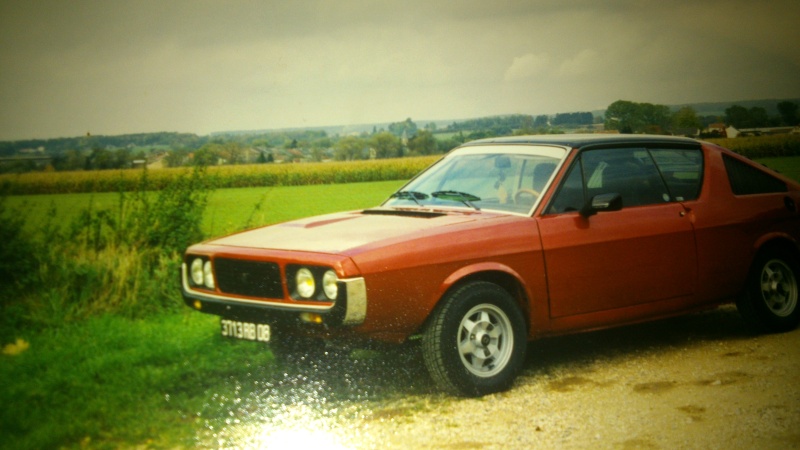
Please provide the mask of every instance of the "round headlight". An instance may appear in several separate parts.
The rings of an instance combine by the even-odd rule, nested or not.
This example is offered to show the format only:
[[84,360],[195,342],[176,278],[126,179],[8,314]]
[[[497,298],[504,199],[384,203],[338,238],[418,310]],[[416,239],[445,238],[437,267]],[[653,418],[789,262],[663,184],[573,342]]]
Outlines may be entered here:
[[329,270],[324,273],[322,281],[323,285],[323,290],[326,296],[330,300],[336,300],[338,293],[338,278],[333,270]]
[[204,282],[206,287],[210,289],[214,289],[215,285],[211,261],[206,261],[203,267]]
[[190,268],[190,275],[192,280],[195,285],[204,285],[204,266],[203,262],[201,258],[195,258],[192,262]]
[[302,268],[297,271],[295,282],[296,280],[297,291],[300,296],[304,298],[311,298],[314,294],[316,289],[315,282],[312,272],[306,268]]

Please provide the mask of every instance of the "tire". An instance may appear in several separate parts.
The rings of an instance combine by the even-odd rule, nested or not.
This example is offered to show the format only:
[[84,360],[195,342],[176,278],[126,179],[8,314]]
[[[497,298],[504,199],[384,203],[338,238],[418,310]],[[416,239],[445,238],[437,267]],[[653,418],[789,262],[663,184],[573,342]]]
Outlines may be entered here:
[[800,280],[800,267],[796,258],[788,251],[773,249],[758,254],[748,278],[744,294],[737,300],[737,308],[745,321],[753,329],[760,332],[783,332],[795,329],[800,321],[800,309],[798,309],[798,280]]
[[426,367],[435,383],[443,390],[456,395],[479,396],[506,390],[511,387],[524,362],[527,342],[527,331],[524,319],[517,304],[507,291],[494,284],[486,282],[474,282],[462,286],[446,296],[435,310],[423,335],[422,352]]

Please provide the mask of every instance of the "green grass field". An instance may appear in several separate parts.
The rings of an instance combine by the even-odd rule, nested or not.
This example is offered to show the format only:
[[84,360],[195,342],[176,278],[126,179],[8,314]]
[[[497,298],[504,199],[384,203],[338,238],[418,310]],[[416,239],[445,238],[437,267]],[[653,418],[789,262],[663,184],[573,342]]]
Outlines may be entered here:
[[[240,230],[245,227],[252,227],[281,222],[313,215],[376,206],[404,184],[403,180],[359,183],[324,185],[219,189],[212,192],[204,217],[203,230],[206,236],[220,235]],[[10,209],[20,209],[26,216],[26,224],[32,229],[42,222],[53,207],[60,223],[71,223],[83,209],[91,207],[97,209],[115,209],[119,203],[120,193],[96,193],[92,194],[66,194],[13,196],[6,198]]]

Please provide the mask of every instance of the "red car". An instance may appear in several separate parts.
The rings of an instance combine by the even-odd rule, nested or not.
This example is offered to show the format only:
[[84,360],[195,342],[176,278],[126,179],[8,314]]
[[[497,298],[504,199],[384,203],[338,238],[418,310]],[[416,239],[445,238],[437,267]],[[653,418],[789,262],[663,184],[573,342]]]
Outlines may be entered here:
[[633,135],[557,135],[497,138],[471,142],[453,150],[375,208],[321,216],[256,229],[194,245],[186,251],[182,272],[182,290],[187,304],[197,310],[221,316],[222,335],[270,343],[274,350],[310,351],[356,339],[398,343],[420,338],[423,358],[432,377],[441,388],[460,395],[480,395],[509,389],[524,362],[527,342],[537,338],[627,324],[677,315],[735,301],[745,321],[766,332],[795,329],[800,319],[797,284],[800,277],[800,184],[718,146],[685,138]]

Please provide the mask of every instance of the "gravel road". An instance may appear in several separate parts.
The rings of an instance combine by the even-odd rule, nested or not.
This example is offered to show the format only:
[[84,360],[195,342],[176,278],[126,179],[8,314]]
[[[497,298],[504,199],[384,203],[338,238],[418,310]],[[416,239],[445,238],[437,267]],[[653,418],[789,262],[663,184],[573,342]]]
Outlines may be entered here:
[[[438,393],[417,363],[401,358],[382,358],[350,365],[356,373],[342,378],[338,385],[329,383],[307,391],[316,379],[341,376],[341,366],[298,372],[274,383],[271,393],[281,393],[263,402],[282,410],[256,425],[257,435],[240,428],[213,435],[230,445],[293,449],[305,442],[320,448],[376,449],[545,449],[554,448],[645,449],[781,449],[800,448],[800,330],[776,335],[754,335],[747,330],[733,307],[724,307],[714,311],[628,327],[532,342],[523,374],[510,391],[477,399],[454,398]],[[330,397],[331,388],[338,392],[349,389],[349,398],[343,401]],[[293,397],[291,404],[281,399]]]

